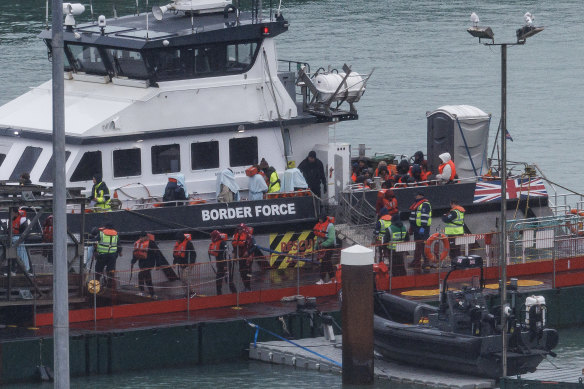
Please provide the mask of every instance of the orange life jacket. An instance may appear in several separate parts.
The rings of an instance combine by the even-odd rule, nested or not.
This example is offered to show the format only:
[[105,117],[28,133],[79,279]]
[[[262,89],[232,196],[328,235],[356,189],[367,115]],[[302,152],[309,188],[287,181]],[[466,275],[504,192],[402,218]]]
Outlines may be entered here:
[[216,241],[210,243],[208,251],[209,255],[213,255],[211,256],[218,257],[221,253],[221,244],[226,241],[228,237],[227,234],[221,233],[220,238]]
[[148,255],[148,250],[150,242],[150,238],[145,240],[139,239],[134,244],[133,256],[139,259],[146,259]]
[[449,180],[449,181],[453,181],[455,178],[456,174],[456,170],[454,162],[451,160],[447,162],[440,165],[438,169],[440,174],[442,174],[443,170],[446,165],[450,165],[451,169],[451,174]]
[[43,225],[42,232],[43,243],[44,242],[52,242],[53,240],[53,220],[52,216],[49,216],[45,221]]
[[318,237],[325,238],[327,230],[329,223],[334,223],[334,217],[327,217],[325,221],[321,223],[317,223],[313,229],[314,234]]
[[431,171],[422,171],[421,175],[422,181],[428,181],[431,174]]
[[18,210],[18,214],[16,215],[15,216],[12,222],[12,231],[13,235],[18,235],[23,231],[20,231],[21,223],[21,218],[26,218],[26,211],[24,210]]
[[173,250],[173,257],[176,258],[182,258],[182,259],[186,258],[187,253],[186,246],[189,240],[185,238],[183,241],[179,242],[175,242]]
[[391,215],[398,213],[398,208],[397,199],[394,197],[390,199],[383,198],[383,203],[384,207],[388,210],[388,214]]
[[355,183],[357,179],[357,176],[355,172],[353,172],[351,176],[351,179],[353,183]]
[[252,235],[253,235],[253,228],[249,227],[247,227],[247,228],[239,230],[234,233],[232,241],[232,245],[234,248],[237,247],[246,246],[250,243]]
[[464,208],[458,205],[456,205],[451,208],[451,212],[453,210],[457,210],[463,213],[465,213],[466,212]]

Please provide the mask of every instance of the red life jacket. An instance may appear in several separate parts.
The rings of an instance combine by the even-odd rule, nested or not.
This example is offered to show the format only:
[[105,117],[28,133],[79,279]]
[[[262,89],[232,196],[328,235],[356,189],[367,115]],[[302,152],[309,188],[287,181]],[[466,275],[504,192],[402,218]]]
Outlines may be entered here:
[[451,174],[449,180],[449,181],[453,181],[455,178],[456,174],[456,170],[454,162],[451,160],[447,162],[440,165],[439,165],[438,169],[440,174],[442,174],[444,168],[447,164],[450,165],[451,169]]
[[221,232],[220,237],[217,241],[213,241],[210,243],[208,251],[209,255],[211,255],[215,257],[217,257],[221,254],[221,250],[220,248],[222,243],[227,240],[228,237],[227,234],[222,233]]
[[398,208],[397,199],[394,197],[390,199],[383,198],[383,203],[384,207],[388,210],[388,214],[391,215],[398,213]]
[[148,250],[150,241],[149,236],[148,239],[144,240],[140,239],[135,242],[134,245],[133,256],[139,259],[146,259],[148,254]]
[[53,218],[51,214],[45,221],[43,225],[42,232],[42,236],[43,242],[52,242],[53,240]]
[[409,208],[409,210],[413,211],[417,210],[420,205],[425,202],[429,202],[428,201],[425,197],[412,204]]
[[320,222],[316,224],[313,230],[314,234],[318,237],[325,238],[327,230],[329,223],[334,223],[335,220],[334,217],[327,217],[325,221],[321,223]]
[[237,247],[241,247],[249,245],[253,233],[253,229],[249,227],[248,228],[239,230],[234,233],[232,241],[232,245],[234,248]]
[[175,242],[175,244],[173,250],[173,257],[176,258],[180,258],[184,259],[186,256],[186,246],[188,241],[189,240],[185,239],[183,241],[179,242]]
[[21,225],[21,220],[22,218],[26,218],[26,212],[25,210],[21,210],[19,209],[12,222],[12,231],[13,235],[17,235],[21,234],[22,231],[20,231]]

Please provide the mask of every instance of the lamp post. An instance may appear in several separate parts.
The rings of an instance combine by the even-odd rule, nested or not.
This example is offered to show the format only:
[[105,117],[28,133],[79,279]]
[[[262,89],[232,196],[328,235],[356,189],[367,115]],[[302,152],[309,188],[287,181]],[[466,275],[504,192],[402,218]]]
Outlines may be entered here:
[[[482,27],[478,26],[479,18],[475,13],[471,13],[471,19],[473,26],[466,30],[473,36],[479,38],[479,42],[487,46],[501,46],[501,117],[500,132],[501,154],[501,198],[500,227],[501,293],[501,318],[502,340],[502,376],[507,376],[507,344],[506,329],[507,325],[506,300],[506,287],[507,271],[506,267],[507,249],[506,213],[507,209],[506,199],[507,195],[506,180],[507,180],[506,117],[507,71],[507,46],[525,45],[527,38],[540,32],[545,28],[533,26],[533,17],[530,12],[524,15],[526,24],[516,31],[517,38],[517,42],[499,43],[495,43],[493,30],[489,27]],[[482,42],[482,39],[490,40],[490,42]]]

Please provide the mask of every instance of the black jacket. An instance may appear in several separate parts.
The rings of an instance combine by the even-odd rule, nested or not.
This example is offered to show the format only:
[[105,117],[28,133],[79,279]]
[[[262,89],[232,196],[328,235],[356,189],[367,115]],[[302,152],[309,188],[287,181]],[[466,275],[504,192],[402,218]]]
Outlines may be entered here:
[[314,192],[320,192],[320,190],[316,191],[313,189],[320,188],[320,183],[322,182],[326,193],[327,188],[326,175],[325,175],[323,163],[319,159],[315,159],[316,162],[310,163],[306,157],[300,164],[298,168],[302,173],[309,187]]
[[152,268],[155,267],[158,261],[158,256],[161,255],[158,246],[155,241],[151,240],[150,239],[148,247],[148,253],[146,259],[139,259],[133,256],[131,263],[133,266],[138,261],[139,268],[142,269]]
[[169,181],[165,187],[165,191],[163,197],[163,201],[166,202],[178,200],[187,200],[187,197],[183,187],[179,186],[176,182]]

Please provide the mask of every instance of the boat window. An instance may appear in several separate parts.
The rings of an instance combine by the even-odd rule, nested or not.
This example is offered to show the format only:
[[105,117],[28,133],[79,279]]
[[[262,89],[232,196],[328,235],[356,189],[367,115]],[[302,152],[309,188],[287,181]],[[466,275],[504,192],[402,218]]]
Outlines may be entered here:
[[1,154],[0,152],[0,166],[1,168],[2,164],[4,161],[6,157],[6,154]]
[[[64,49],[64,71],[71,71],[73,70],[70,64],[66,49]],[[45,43],[47,46],[49,53],[49,60],[51,60],[52,56],[52,49],[51,40],[47,39],[46,38]]]
[[92,151],[84,153],[81,159],[70,178],[70,182],[88,181],[92,180],[94,174],[102,175],[102,158],[101,151]]
[[107,51],[110,61],[114,67],[116,76],[140,79],[147,79],[149,76],[144,60],[140,52],[136,51],[116,49],[108,49]]
[[155,174],[171,173],[180,171],[180,144],[171,144],[169,145],[165,145],[153,146],[151,149],[152,173]]
[[113,150],[113,165],[114,177],[118,177],[141,176],[141,149],[137,148],[131,148],[133,149]]
[[210,169],[219,167],[219,141],[210,141],[208,142],[197,142],[191,144],[191,158],[192,170]]
[[25,148],[25,149],[15,167],[9,179],[15,181],[19,179],[22,173],[30,173],[37,161],[39,157],[42,152],[42,148],[38,147],[29,146]]
[[[49,161],[40,177],[39,181],[42,182],[53,182],[54,180],[54,171],[53,167],[54,161],[54,155],[52,155]],[[67,161],[71,153],[70,151],[66,151],[65,160]]]
[[72,60],[74,61],[72,65],[77,72],[84,72],[89,74],[108,75],[105,64],[97,47],[85,45],[73,44],[67,44],[67,47],[70,51]]
[[252,63],[254,58],[257,47],[257,42],[249,42],[251,43],[236,44],[232,44],[227,46],[227,72],[237,72],[246,70]]
[[155,50],[146,53],[150,68],[154,70],[157,81],[167,81],[219,75],[235,72],[244,72],[251,66],[257,54],[259,46],[258,42],[248,42],[228,45],[221,44],[162,49]]
[[230,166],[232,167],[252,165],[258,163],[258,148],[257,137],[247,137],[243,138],[233,138],[229,140],[229,148]]

